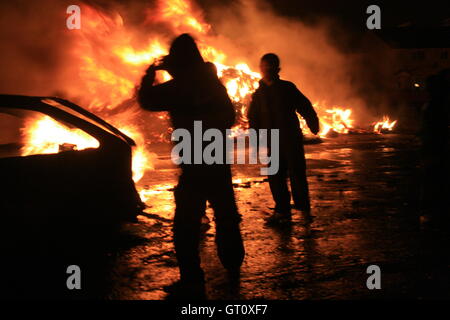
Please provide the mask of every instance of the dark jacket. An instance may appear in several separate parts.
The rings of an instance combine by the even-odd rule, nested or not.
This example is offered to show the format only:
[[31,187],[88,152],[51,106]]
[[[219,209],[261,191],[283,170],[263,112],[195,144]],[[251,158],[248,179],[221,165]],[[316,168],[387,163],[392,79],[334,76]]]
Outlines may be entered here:
[[297,88],[292,82],[277,79],[272,85],[268,86],[261,79],[259,88],[254,92],[248,113],[249,124],[251,128],[260,129],[280,129],[280,142],[286,142],[286,145],[291,145],[302,141],[302,133],[296,111],[306,120],[308,126],[315,135],[319,129],[319,121],[316,113],[311,103]]
[[234,108],[228,96],[226,89],[221,83],[217,76],[213,74],[205,64],[201,64],[188,72],[183,76],[171,80],[161,84],[153,85],[153,79],[145,76],[138,92],[138,100],[142,108],[152,111],[168,111],[170,115],[174,129],[181,128],[191,129],[195,120],[201,120],[204,129],[211,128],[225,129],[230,128],[234,125],[235,119],[235,113]]

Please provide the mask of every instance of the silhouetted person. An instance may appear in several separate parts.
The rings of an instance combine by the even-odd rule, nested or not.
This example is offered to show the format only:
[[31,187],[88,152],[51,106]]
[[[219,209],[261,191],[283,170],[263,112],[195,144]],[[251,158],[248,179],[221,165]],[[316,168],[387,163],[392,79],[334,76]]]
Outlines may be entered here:
[[422,198],[422,209],[427,217],[437,221],[445,219],[448,219],[448,196],[449,192],[448,188],[449,170],[449,129],[450,77],[450,70],[446,69],[439,73],[428,78],[426,83],[429,96],[428,103],[424,105],[422,120],[422,156],[423,158],[424,182]]
[[215,64],[211,62],[207,62],[205,63],[207,70],[209,70],[212,74],[213,75],[217,77],[217,72],[218,72],[217,68]]
[[[239,225],[241,219],[235,201],[230,166],[223,164],[181,164],[181,174],[175,191],[174,244],[180,271],[180,281],[172,288],[182,294],[188,294],[190,298],[196,291],[204,289],[204,272],[200,266],[199,245],[201,218],[206,208],[206,200],[210,203],[214,211],[216,226],[216,242],[219,257],[224,267],[234,274],[238,273],[244,257],[244,250]],[[186,33],[173,40],[169,54],[163,60],[162,65],[151,65],[143,78],[138,95],[140,105],[145,109],[152,111],[169,111],[174,130],[184,128],[190,132],[192,145],[194,134],[194,121],[201,120],[203,129],[216,128],[223,132],[234,125],[235,117],[234,108],[228,96],[225,88],[209,66],[205,64],[194,40]],[[156,69],[166,69],[174,79],[161,84],[153,85]],[[194,157],[193,145],[190,156]]]
[[275,212],[268,222],[281,222],[290,221],[291,215],[290,195],[287,183],[287,177],[290,177],[292,196],[295,208],[303,211],[309,218],[310,210],[310,203],[306,171],[306,166],[303,142],[303,137],[296,111],[304,118],[313,133],[317,135],[319,128],[319,122],[315,110],[310,102],[297,88],[293,83],[279,78],[280,64],[279,57],[272,53],[268,53],[261,58],[260,69],[263,77],[259,84],[259,87],[252,96],[252,101],[248,113],[249,124],[251,128],[260,129],[279,129],[280,137],[279,171],[274,175],[268,175],[269,184],[275,204]]

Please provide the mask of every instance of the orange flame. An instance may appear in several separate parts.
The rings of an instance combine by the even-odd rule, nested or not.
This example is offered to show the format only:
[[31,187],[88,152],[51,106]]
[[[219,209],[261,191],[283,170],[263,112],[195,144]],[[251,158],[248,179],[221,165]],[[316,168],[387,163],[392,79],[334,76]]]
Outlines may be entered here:
[[[133,97],[138,84],[147,66],[168,52],[168,39],[160,35],[150,35],[144,40],[138,38],[136,33],[125,27],[122,17],[118,14],[104,14],[86,5],[83,8],[83,27],[79,30],[73,50],[73,55],[80,58],[78,69],[82,88],[68,88],[75,96],[89,97],[90,101],[81,105],[87,105],[89,110],[102,116],[136,140],[138,146],[133,151],[133,177],[136,182],[141,178],[146,170],[152,169],[152,155],[145,147],[144,135],[129,116],[119,114],[111,118],[108,113],[124,101]],[[227,64],[228,56],[218,48],[211,46],[207,43],[211,26],[204,22],[201,13],[187,0],[160,0],[156,10],[147,11],[147,22],[160,22],[169,27],[172,34],[178,34],[182,32],[191,32],[197,37],[199,48],[205,60],[215,63],[218,74],[241,115],[242,123],[246,122],[245,116],[251,93],[257,89],[262,75],[251,70],[245,62]],[[25,144],[23,155],[33,152],[58,152],[58,146],[64,143],[74,144],[78,150],[85,148],[99,146],[92,141],[93,138],[82,132],[66,128],[62,129],[56,122],[50,121],[44,117],[25,124]],[[320,136],[324,136],[331,130],[341,133],[347,133],[352,126],[351,110],[339,107],[327,108],[315,104],[321,123]],[[158,71],[157,80],[161,82],[169,80],[170,74]],[[302,127],[305,127],[304,119],[301,119]],[[53,133],[58,129],[58,134]]]
[[373,131],[376,133],[382,133],[382,131],[392,131],[397,122],[397,120],[393,121],[390,121],[389,117],[384,115],[382,120],[372,124],[374,126]]
[[165,21],[171,23],[174,31],[179,32],[184,32],[195,31],[203,34],[210,30],[210,26],[204,22],[198,21],[202,19],[201,18],[200,14],[194,12],[194,8],[190,2],[182,0],[165,0],[160,2],[160,12],[161,14],[160,19]]
[[[326,109],[318,103],[314,103],[313,105],[318,114],[319,118],[320,126],[320,130],[318,134],[321,137],[325,137],[331,132],[344,134],[348,133],[351,128],[353,128],[353,124],[354,120],[351,119],[352,109],[345,109],[341,107],[334,107],[330,109]],[[306,121],[298,114],[300,122],[301,128],[306,130],[307,133],[311,133],[309,129],[306,129],[307,127]]]
[[42,117],[27,119],[25,124],[26,130],[23,130],[24,138],[24,145],[21,151],[22,155],[41,154],[58,153],[61,146],[65,144],[67,145],[71,145],[74,150],[81,150],[89,148],[99,148],[99,143],[96,139],[79,129],[70,129],[60,124],[47,115]]
[[[135,88],[147,66],[168,52],[168,45],[164,38],[156,37],[152,38],[147,42],[135,47],[134,35],[125,29],[122,17],[118,14],[106,15],[86,5],[83,9],[83,26],[73,50],[76,57],[80,57],[79,76],[85,85],[83,95],[92,98],[88,105],[88,109],[101,115],[105,111],[113,109],[123,101],[133,96]],[[91,147],[98,147],[98,141],[80,130],[74,130],[63,127],[49,117],[45,116],[25,123],[25,133],[23,155],[34,153],[56,153],[62,144],[71,144],[75,149],[80,150]],[[244,102],[257,87],[260,75],[252,70],[244,63],[228,66],[224,64],[227,57],[224,53],[200,40],[199,47],[205,59],[214,62],[231,98],[236,102]],[[182,0],[160,0],[158,20],[171,24],[174,33],[193,31],[197,34],[206,34],[210,29],[209,25],[201,21],[201,15],[196,13],[190,2]],[[137,142],[138,147],[133,150],[133,178],[137,183],[146,170],[153,168],[151,160],[152,156],[145,148],[145,142],[142,134],[128,117],[108,119]],[[169,81],[170,75],[166,72],[159,72],[157,81]],[[246,107],[242,106],[242,114]]]
[[[23,132],[24,138],[24,145],[20,153],[24,156],[35,154],[48,154],[60,152],[62,148],[68,148],[72,150],[83,150],[89,148],[99,148],[99,141],[78,128],[74,129],[68,128],[54,120],[48,116],[42,116],[42,117],[27,119]],[[133,151],[133,158],[132,162],[133,174],[133,178],[135,182],[139,181],[144,174],[145,170],[153,168],[148,156],[144,148],[142,135],[136,131],[131,126],[121,128],[120,130],[135,140],[138,145]]]

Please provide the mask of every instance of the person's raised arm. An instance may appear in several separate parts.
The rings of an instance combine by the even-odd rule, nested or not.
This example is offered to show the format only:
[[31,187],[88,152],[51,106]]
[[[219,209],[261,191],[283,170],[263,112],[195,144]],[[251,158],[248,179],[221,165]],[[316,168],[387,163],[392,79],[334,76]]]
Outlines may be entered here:
[[293,102],[297,111],[305,120],[308,126],[313,134],[317,134],[319,131],[319,120],[317,115],[309,99],[301,93],[295,85],[293,85],[292,90],[292,96]]
[[145,75],[143,77],[139,88],[137,94],[137,98],[140,105],[143,108],[150,111],[168,111],[173,108],[177,101],[176,102],[177,93],[174,85],[173,80],[160,84],[154,85],[156,66],[152,64],[147,70]]

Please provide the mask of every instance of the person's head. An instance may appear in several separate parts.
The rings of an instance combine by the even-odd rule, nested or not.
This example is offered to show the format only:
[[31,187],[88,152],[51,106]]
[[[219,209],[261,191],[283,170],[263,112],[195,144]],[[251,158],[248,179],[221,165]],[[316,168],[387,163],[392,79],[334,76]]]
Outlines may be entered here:
[[260,69],[261,73],[264,78],[272,78],[278,75],[278,74],[280,70],[280,62],[279,58],[276,54],[272,53],[268,53],[264,55],[263,55],[260,61]]
[[194,68],[198,66],[203,65],[204,61],[194,39],[188,34],[182,34],[173,40],[170,48],[169,53],[163,60],[164,67],[172,76],[176,77],[182,73],[190,69]]
[[217,72],[218,72],[217,68],[215,64],[211,62],[206,62],[205,65],[206,69],[212,74],[217,76]]

